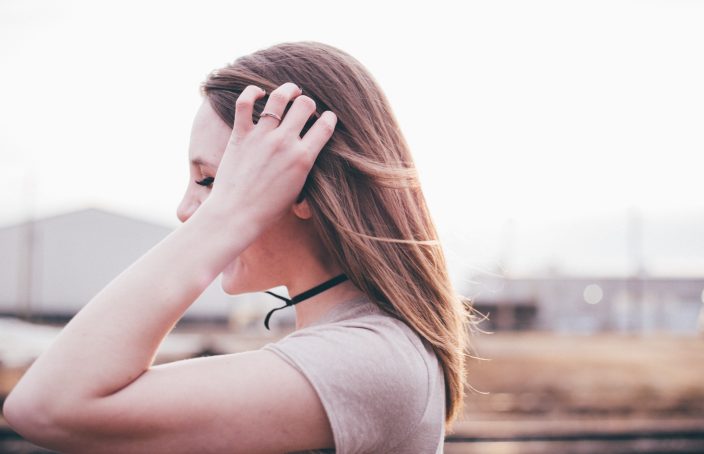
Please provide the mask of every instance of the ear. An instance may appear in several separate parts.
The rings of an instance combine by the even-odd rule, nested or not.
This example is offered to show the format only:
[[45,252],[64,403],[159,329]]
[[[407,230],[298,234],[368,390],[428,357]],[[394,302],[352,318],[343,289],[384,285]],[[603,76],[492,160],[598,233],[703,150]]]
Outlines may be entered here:
[[299,203],[298,201],[292,206],[292,210],[295,215],[301,219],[310,219],[312,216],[312,212],[310,206],[307,201],[304,197]]

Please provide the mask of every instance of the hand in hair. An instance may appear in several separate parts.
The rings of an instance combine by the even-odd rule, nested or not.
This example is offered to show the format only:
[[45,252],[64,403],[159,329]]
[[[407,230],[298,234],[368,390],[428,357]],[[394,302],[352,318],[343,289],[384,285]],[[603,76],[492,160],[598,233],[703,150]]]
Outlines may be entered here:
[[253,107],[256,100],[266,95],[263,89],[253,85],[247,86],[236,101],[233,130],[215,177],[216,183],[206,203],[211,211],[216,210],[223,216],[245,217],[250,222],[263,229],[280,218],[295,201],[320,151],[333,134],[337,119],[331,111],[325,111],[301,139],[302,129],[316,108],[315,101],[301,93],[300,87],[288,81],[275,89],[270,95],[263,112],[271,113],[281,118],[289,102],[294,101],[281,122],[273,116],[262,116],[256,125],[252,119]]

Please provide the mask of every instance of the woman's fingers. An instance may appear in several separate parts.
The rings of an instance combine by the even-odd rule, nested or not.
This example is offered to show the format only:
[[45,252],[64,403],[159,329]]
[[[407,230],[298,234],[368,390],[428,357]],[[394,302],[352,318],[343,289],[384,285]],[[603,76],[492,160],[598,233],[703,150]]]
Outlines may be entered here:
[[237,99],[235,105],[235,115],[233,128],[233,132],[240,137],[246,135],[254,126],[252,118],[254,104],[256,100],[264,96],[267,93],[262,89],[254,85],[248,85],[242,92]]
[[331,111],[325,111],[314,123],[301,140],[306,150],[313,154],[312,159],[314,161],[318,154],[333,134],[337,121],[336,115]]
[[287,112],[285,117],[280,125],[278,129],[286,131],[285,133],[299,138],[301,131],[311,116],[316,110],[316,102],[311,98],[304,95],[300,95],[294,100],[293,104]]
[[[296,138],[300,137],[301,131],[311,116],[316,110],[316,103],[311,97],[301,95],[301,90],[294,82],[286,82],[271,92],[262,113],[270,113],[282,118],[287,106],[293,99],[293,104],[281,121],[271,116],[261,115],[256,125],[257,129],[263,132],[279,129],[286,134]],[[254,85],[249,85],[242,92],[236,101],[233,134],[240,137],[247,135],[255,126],[252,121],[253,108],[256,100],[267,94],[262,89]],[[305,150],[309,150],[313,162],[333,133],[337,122],[337,116],[331,111],[325,111],[315,122],[300,141]]]
[[[291,82],[287,82],[276,88],[270,95],[262,112],[275,114],[278,118],[282,118],[286,107],[290,101],[298,96],[302,93],[301,89],[295,84]],[[280,121],[272,116],[261,116],[257,124],[257,129],[268,130],[272,130],[279,126]]]

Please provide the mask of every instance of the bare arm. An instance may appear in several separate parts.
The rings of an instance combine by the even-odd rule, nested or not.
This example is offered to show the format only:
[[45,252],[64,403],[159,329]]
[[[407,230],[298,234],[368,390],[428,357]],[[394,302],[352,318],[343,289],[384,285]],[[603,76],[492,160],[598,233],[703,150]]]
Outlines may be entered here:
[[[212,214],[203,206],[185,223],[169,235],[118,276],[103,289],[67,324],[49,348],[33,363],[12,392],[11,399],[29,398],[42,411],[53,410],[45,407],[69,408],[87,400],[107,396],[123,388],[136,379],[150,367],[160,344],[186,310],[214,279],[222,268],[249,244],[256,232],[252,225],[247,225],[244,218],[237,224],[227,224]],[[226,241],[228,230],[231,238]]]
[[[240,95],[232,137],[218,169],[216,188],[194,215],[106,286],[69,322],[49,348],[31,366],[7,398],[3,410],[6,420],[28,439],[59,449],[77,451],[126,452],[186,452],[206,448],[207,443],[216,443],[211,452],[238,447],[245,451],[331,444],[331,434],[323,409],[305,378],[275,355],[265,351],[190,360],[150,368],[160,343],[192,303],[228,263],[235,259],[259,234],[267,224],[277,219],[297,197],[316,156],[332,133],[335,117],[318,120],[302,140],[298,135],[312,111],[309,99],[294,103],[281,125],[276,129],[253,128],[251,117],[254,100],[263,94],[251,85]],[[293,435],[287,432],[265,439],[245,437],[248,428],[268,431],[283,418],[297,418],[303,434]],[[286,83],[273,92],[269,103],[285,104],[300,93]],[[271,371],[279,372],[273,384]]]

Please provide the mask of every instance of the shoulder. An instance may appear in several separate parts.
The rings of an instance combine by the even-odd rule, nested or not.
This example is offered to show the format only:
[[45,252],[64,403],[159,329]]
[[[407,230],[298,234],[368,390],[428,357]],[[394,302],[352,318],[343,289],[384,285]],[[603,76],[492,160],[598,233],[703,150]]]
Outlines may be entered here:
[[320,365],[328,374],[343,373],[351,377],[358,376],[362,384],[381,379],[392,379],[398,387],[410,391],[422,391],[422,395],[427,397],[429,370],[427,352],[419,337],[403,322],[390,316],[374,313],[370,313],[350,319],[305,328],[291,333],[276,343],[270,344],[263,348],[275,351],[279,351],[285,356],[305,361],[312,366]]
[[[310,327],[292,333],[275,343],[266,345],[264,349],[273,351],[302,372],[314,387],[327,413],[339,452],[363,451],[365,447],[375,450],[385,450],[401,442],[420,421],[429,403],[431,377],[426,350],[418,337],[405,323],[392,317],[377,313],[368,313],[354,318]],[[359,443],[370,443],[363,447]]]

